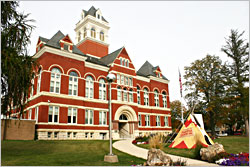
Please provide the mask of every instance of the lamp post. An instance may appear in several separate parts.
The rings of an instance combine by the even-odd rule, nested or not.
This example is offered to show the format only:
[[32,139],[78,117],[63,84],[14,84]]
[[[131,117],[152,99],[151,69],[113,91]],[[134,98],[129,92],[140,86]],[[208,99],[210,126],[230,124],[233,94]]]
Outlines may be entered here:
[[109,162],[118,162],[118,158],[116,154],[115,156],[112,152],[112,117],[111,102],[111,83],[116,80],[116,76],[114,74],[110,73],[107,75],[107,79],[109,86],[109,135],[110,149],[110,153],[107,155],[105,155],[104,160],[104,161]]

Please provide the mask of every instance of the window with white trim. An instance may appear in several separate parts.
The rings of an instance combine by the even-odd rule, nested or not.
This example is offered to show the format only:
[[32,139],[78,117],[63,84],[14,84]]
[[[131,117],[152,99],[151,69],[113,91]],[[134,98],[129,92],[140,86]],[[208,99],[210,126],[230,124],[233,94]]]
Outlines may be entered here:
[[76,124],[77,122],[77,109],[75,108],[68,108],[68,123],[71,124]]
[[127,97],[128,93],[126,88],[124,88],[123,91],[123,101],[128,101],[128,95]]
[[166,108],[167,108],[167,99],[166,92],[164,92],[162,93],[163,107]]
[[59,107],[57,106],[49,106],[49,107],[48,122],[51,123],[58,123],[59,121]]
[[141,114],[139,114],[138,117],[139,123],[138,121],[140,127],[142,125]]
[[58,68],[54,68],[51,70],[51,74],[50,87],[50,92],[59,93],[60,93],[60,89],[61,77],[61,72]]
[[124,77],[125,76],[121,75],[121,83],[123,86],[124,82]]
[[41,79],[42,72],[41,68],[39,71],[37,85],[37,95],[40,91]]
[[118,86],[117,89],[117,100],[120,100],[121,102],[122,98],[122,91],[120,86]]
[[159,93],[156,89],[154,92],[154,102],[156,107],[159,107]]
[[34,79],[32,79],[31,82],[31,89],[30,96],[33,96],[34,94]]
[[86,109],[85,112],[85,124],[87,124],[92,125],[93,123],[93,110]]
[[36,107],[35,110],[35,117],[36,123],[38,123],[38,119],[39,107]]
[[123,65],[123,61],[121,57],[120,60],[120,65]]
[[160,116],[156,116],[156,126],[160,126],[161,125],[160,120]]
[[137,86],[137,103],[140,104],[141,104],[140,92],[140,88],[141,87]]
[[99,99],[104,100],[106,100],[106,87],[105,80],[104,79],[100,79],[99,82]]
[[164,124],[165,126],[169,126],[168,119],[168,117],[166,116],[164,116]]
[[102,30],[100,33],[100,40],[103,41],[104,41],[104,32]]
[[150,126],[150,115],[145,115],[145,126]]
[[117,84],[120,84],[120,76],[121,75],[117,74]]
[[123,66],[126,66],[125,62],[126,63],[124,58],[123,60]]
[[133,79],[131,78],[129,78],[129,86],[133,86]]
[[84,39],[87,35],[87,31],[86,26],[84,29],[83,37]]
[[129,67],[129,60],[127,60],[127,62],[126,66]]
[[125,85],[128,85],[128,77],[125,76]]
[[92,77],[91,76],[87,76],[86,78],[86,82],[85,95],[86,98],[93,98],[94,90],[94,82],[92,81],[94,81]]
[[107,123],[107,112],[103,111],[99,111],[99,125],[106,125]]
[[78,35],[78,42],[82,41],[81,40],[81,32],[79,32]]
[[96,38],[96,32],[94,28],[91,28],[91,37]]
[[28,119],[31,120],[32,114],[32,109],[30,109],[28,115]]
[[144,104],[145,106],[149,106],[149,98],[148,89],[146,88],[144,88]]
[[78,85],[78,74],[77,73],[72,71],[69,75],[70,75],[69,78],[69,95],[75,95],[76,96],[77,95]]
[[131,88],[129,91],[129,102],[133,102],[133,90]]

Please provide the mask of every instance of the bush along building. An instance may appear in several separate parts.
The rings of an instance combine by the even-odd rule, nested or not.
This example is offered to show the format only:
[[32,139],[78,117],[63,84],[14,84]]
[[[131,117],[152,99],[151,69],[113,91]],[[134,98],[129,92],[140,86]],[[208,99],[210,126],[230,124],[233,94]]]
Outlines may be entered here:
[[154,66],[147,61],[142,66],[137,73],[125,47],[122,47],[110,53],[109,48],[108,39],[109,23],[103,16],[100,9],[96,9],[92,6],[88,11],[83,10],[81,14],[81,20],[77,23],[75,28],[77,45],[74,45],[69,35],[64,35],[60,30],[50,39],[39,37],[36,48],[36,52],[33,57],[37,59],[40,65],[38,75],[34,78],[29,99],[29,106],[26,110],[26,113],[22,115],[22,119],[32,119],[36,120],[36,130],[39,140],[89,139],[109,139],[108,128],[110,121],[108,115],[108,84],[106,80],[107,73],[112,73],[116,75],[116,81],[111,84],[112,98],[111,97],[112,109],[112,131],[113,139],[126,138],[130,138],[142,135],[148,135],[152,133],[158,133],[167,134],[172,132],[168,85],[169,81],[162,73],[159,66]]

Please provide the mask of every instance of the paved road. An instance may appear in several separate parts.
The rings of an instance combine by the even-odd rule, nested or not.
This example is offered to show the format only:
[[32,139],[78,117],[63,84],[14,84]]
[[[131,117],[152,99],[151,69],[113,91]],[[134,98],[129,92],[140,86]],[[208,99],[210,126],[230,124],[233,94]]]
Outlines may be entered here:
[[[147,158],[147,156],[148,150],[143,148],[138,147],[131,143],[133,139],[124,139],[126,140],[121,140],[114,143],[113,142],[113,147],[121,151],[137,157],[142,158],[146,160]],[[188,158],[178,156],[167,154],[167,155],[171,157],[173,161],[176,161],[181,158],[181,160],[187,160],[187,165],[190,166],[219,166],[215,164],[202,161]]]

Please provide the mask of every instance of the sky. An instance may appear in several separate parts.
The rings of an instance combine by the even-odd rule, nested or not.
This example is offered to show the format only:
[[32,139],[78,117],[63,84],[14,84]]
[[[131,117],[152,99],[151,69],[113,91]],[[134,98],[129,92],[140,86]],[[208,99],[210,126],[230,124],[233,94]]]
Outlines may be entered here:
[[[34,55],[37,41],[39,36],[50,38],[59,30],[66,35],[67,33],[76,45],[75,35],[74,31],[76,24],[80,19],[82,9],[87,10],[92,6],[101,10],[103,16],[109,23],[110,28],[109,33],[109,52],[111,53],[124,45],[135,67],[136,71],[148,60],[154,66],[159,65],[163,74],[170,80],[169,87],[170,101],[181,100],[180,93],[179,78],[178,67],[183,77],[184,73],[184,67],[189,65],[196,60],[204,58],[207,54],[219,56],[223,61],[231,61],[221,50],[221,46],[225,45],[225,40],[230,34],[230,29],[238,29],[239,32],[245,31],[243,38],[249,42],[249,1],[21,1],[19,11],[26,13],[30,13],[30,19],[36,20],[36,23],[31,23],[37,27],[32,31],[31,43],[28,49],[30,54]],[[182,76],[182,83],[186,81]]]

